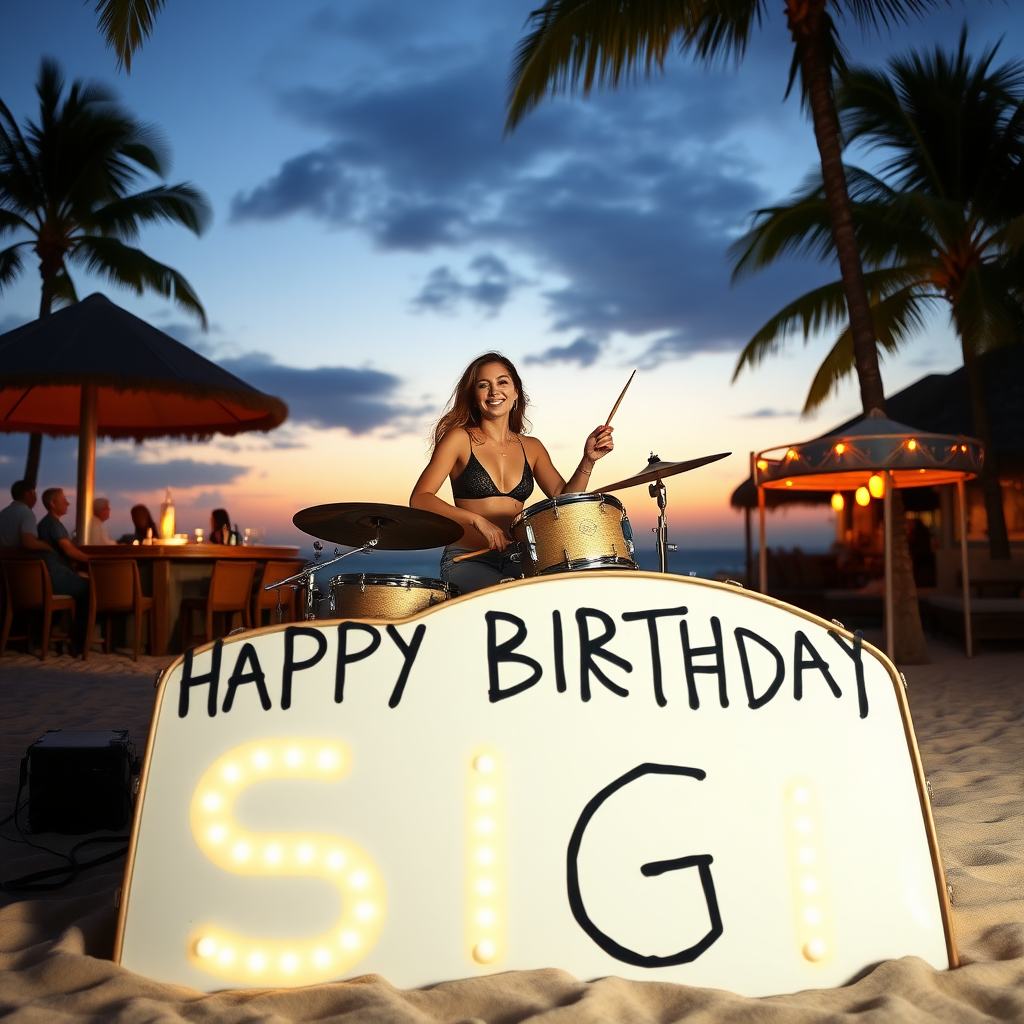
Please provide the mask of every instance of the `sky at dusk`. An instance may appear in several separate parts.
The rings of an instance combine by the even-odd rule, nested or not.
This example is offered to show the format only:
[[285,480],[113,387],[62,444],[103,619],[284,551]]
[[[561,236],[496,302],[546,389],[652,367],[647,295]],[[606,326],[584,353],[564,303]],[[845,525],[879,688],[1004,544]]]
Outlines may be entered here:
[[[793,343],[786,353],[730,385],[738,350],[780,305],[837,274],[832,267],[796,262],[730,287],[726,250],[758,207],[780,200],[800,184],[817,159],[811,129],[795,100],[783,101],[791,48],[776,8],[741,65],[705,71],[672,56],[663,75],[621,90],[545,103],[510,137],[503,138],[503,105],[510,57],[533,3],[472,0],[245,0],[170,0],[127,76],[98,36],[92,5],[73,0],[0,0],[0,97],[19,118],[36,115],[34,84],[42,56],[56,56],[68,78],[94,78],[114,86],[132,113],[161,127],[175,155],[170,181],[190,180],[210,196],[216,219],[200,240],[179,228],[148,229],[139,243],[147,252],[181,271],[196,289],[210,319],[207,333],[161,297],[138,297],[77,273],[78,295],[99,291],[290,406],[290,419],[278,431],[199,443],[100,443],[96,491],[112,498],[114,534],[126,531],[131,503],[158,505],[167,485],[174,489],[180,530],[206,525],[209,508],[224,505],[241,527],[265,527],[268,538],[299,543],[290,516],[301,507],[332,501],[404,502],[427,457],[427,437],[464,365],[479,352],[497,348],[517,362],[530,397],[532,426],[565,477],[573,472],[586,434],[604,418],[632,368],[641,369],[616,418],[616,450],[595,471],[594,487],[640,470],[652,450],[668,461],[731,450],[732,458],[669,482],[671,539],[688,548],[742,546],[742,517],[727,506],[731,490],[746,476],[749,451],[812,437],[857,413],[860,401],[853,381],[811,422],[798,417],[812,373],[833,339]],[[953,47],[965,19],[974,53],[1004,37],[1001,58],[1019,58],[1024,50],[1024,2],[952,5],[878,39],[847,25],[844,37],[857,60],[879,61],[912,45]],[[957,346],[942,319],[882,371],[888,392],[959,365]],[[828,513],[796,511],[771,517],[768,542],[823,549],[834,534]],[[21,325],[38,313],[39,282],[33,262],[20,282],[0,296],[0,332]],[[74,487],[76,442],[44,440],[40,485]],[[27,438],[0,434],[0,484],[5,489],[22,473]],[[657,513],[644,487],[621,493],[641,539]]]

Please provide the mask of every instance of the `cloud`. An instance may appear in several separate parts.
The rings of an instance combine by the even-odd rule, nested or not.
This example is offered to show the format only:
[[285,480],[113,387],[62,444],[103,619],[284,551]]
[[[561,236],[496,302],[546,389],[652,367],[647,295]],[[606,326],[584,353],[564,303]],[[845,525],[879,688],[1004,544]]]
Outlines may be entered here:
[[593,364],[601,353],[601,347],[582,335],[566,346],[552,346],[540,354],[527,356],[525,362],[529,364],[549,364],[561,362],[575,363],[581,367],[587,367]]
[[[781,106],[786,59],[751,65],[742,78],[730,70],[704,72],[676,63],[671,75],[638,88],[543,104],[513,136],[502,139],[503,105],[511,43],[522,27],[508,11],[473,8],[474,36],[441,44],[426,20],[409,33],[384,32],[378,19],[396,14],[392,4],[372,15],[367,4],[352,3],[350,12],[329,20],[336,45],[350,47],[336,86],[281,89],[278,98],[286,117],[322,135],[322,143],[285,159],[274,174],[234,195],[231,218],[236,223],[303,215],[366,234],[382,251],[479,253],[466,275],[447,262],[435,266],[412,301],[415,309],[453,312],[465,304],[497,314],[525,278],[546,280],[542,293],[555,331],[581,333],[595,346],[614,334],[636,338],[648,364],[705,351],[735,350],[776,310],[780,295],[793,296],[827,278],[828,268],[782,266],[730,290],[726,248],[746,224],[749,212],[773,198],[756,185],[755,147],[738,141],[747,131],[768,133],[799,114]],[[358,26],[357,39],[342,43],[343,24]],[[751,95],[772,97],[752,104]]]
[[221,441],[223,450],[251,450],[255,448],[291,448],[304,446],[304,442],[288,430],[289,426],[307,425],[319,428],[342,427],[360,435],[380,427],[402,425],[421,412],[396,400],[395,394],[402,384],[400,377],[380,371],[339,366],[301,368],[279,363],[266,353],[241,352],[220,327],[212,324],[210,334],[187,322],[171,320],[161,324],[160,329],[257,389],[284,400],[289,407],[289,417],[284,426],[266,435],[238,435],[233,446]]
[[289,405],[289,422],[321,428],[343,427],[356,434],[363,434],[415,414],[414,410],[396,401],[393,397],[401,382],[395,375],[375,370],[333,366],[305,369],[279,364],[270,357],[259,353],[250,353],[243,356],[219,360],[219,365],[262,391],[283,399]]
[[800,413],[790,410],[778,410],[771,408],[763,408],[758,410],[740,415],[738,418],[747,419],[759,419],[798,417]]
[[[250,470],[248,466],[180,458],[159,461],[151,459],[151,453],[146,447],[127,443],[100,443],[96,459],[96,492],[132,501],[132,496],[168,486],[176,489],[233,484]],[[40,487],[59,486],[74,490],[77,479],[77,438],[43,438],[39,474]],[[28,441],[27,434],[6,434],[0,436],[0,476],[5,491],[23,473]]]
[[412,304],[415,309],[449,313],[465,301],[475,305],[491,316],[497,314],[510,298],[513,291],[526,283],[525,279],[514,273],[503,260],[492,254],[484,254],[473,259],[468,268],[475,273],[476,280],[468,281],[459,278],[446,266],[439,266],[432,271],[420,292],[413,300]]

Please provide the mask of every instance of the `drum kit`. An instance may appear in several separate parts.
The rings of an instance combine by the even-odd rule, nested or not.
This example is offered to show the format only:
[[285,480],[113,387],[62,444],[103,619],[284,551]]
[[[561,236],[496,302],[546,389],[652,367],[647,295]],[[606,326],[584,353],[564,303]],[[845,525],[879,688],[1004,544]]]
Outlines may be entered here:
[[[315,576],[353,554],[378,550],[420,550],[448,545],[462,537],[463,527],[444,516],[410,507],[371,503],[335,503],[314,506],[295,513],[293,524],[314,538],[315,560],[294,575],[264,586],[265,591],[278,590],[278,622],[282,621],[281,589],[286,586],[300,591],[303,619],[370,619],[391,621],[403,618],[459,595],[457,587],[442,580],[403,574],[343,573],[331,577],[325,588]],[[659,518],[655,532],[661,572],[667,572],[667,553],[675,547],[667,542],[667,497],[664,479],[726,458],[727,452],[681,462],[665,462],[652,453],[645,468],[632,476],[603,487],[602,492],[561,494],[529,506],[514,519],[510,527],[525,578],[580,571],[637,570],[631,527],[623,504],[609,493],[648,483],[650,495],[658,500]],[[333,558],[322,563],[323,541],[352,548],[343,553],[335,546]]]

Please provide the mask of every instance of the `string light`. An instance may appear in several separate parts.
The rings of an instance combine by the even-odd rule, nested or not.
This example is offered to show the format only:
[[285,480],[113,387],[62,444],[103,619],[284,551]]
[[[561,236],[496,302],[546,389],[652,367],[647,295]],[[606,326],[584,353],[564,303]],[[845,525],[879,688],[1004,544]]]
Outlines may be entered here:
[[855,500],[858,505],[863,507],[869,505],[871,498],[868,488],[864,486],[857,487],[855,494]]
[[907,441],[907,449],[910,451],[914,451],[917,449],[918,445],[917,441],[912,438]]
[[786,457],[789,460],[793,460],[797,458],[798,454],[795,449],[791,448],[787,450]]
[[835,445],[834,450],[838,455],[842,455],[846,450],[846,446],[844,442],[840,442]]
[[885,480],[882,475],[877,473],[871,475],[868,481],[867,487],[871,496],[877,499],[884,497],[885,491]]
[[471,758],[467,775],[466,918],[466,946],[470,959],[477,965],[493,965],[503,955],[506,912],[504,873],[504,841],[503,798],[501,763],[495,751],[479,751]]
[[758,470],[765,471],[768,467],[768,462],[763,459],[758,459],[756,465]]
[[270,779],[309,779],[334,783],[349,773],[352,758],[347,746],[334,740],[284,738],[245,744],[226,753],[202,775],[191,800],[190,817],[193,836],[203,853],[218,867],[234,874],[283,877],[317,877],[333,883],[341,897],[341,915],[327,932],[305,939],[280,940],[241,935],[212,924],[201,924],[188,936],[189,961],[206,973],[236,983],[281,986],[309,985],[338,977],[359,963],[376,943],[384,925],[387,893],[379,869],[367,852],[342,836],[292,833],[254,833],[240,826],[233,817],[234,803],[251,784]]
[[816,795],[810,783],[803,779],[794,779],[786,786],[785,801],[792,897],[796,928],[796,944],[802,958],[810,964],[818,965],[831,959],[834,952],[835,941],[823,859]]
[[837,492],[831,496],[831,506],[835,512],[839,512],[843,511],[845,507],[845,501],[844,497],[841,493]]

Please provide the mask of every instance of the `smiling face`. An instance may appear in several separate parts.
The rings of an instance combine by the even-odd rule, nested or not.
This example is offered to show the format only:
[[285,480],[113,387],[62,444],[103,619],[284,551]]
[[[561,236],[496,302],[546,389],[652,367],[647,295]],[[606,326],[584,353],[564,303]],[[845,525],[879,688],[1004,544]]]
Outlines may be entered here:
[[519,394],[507,367],[499,362],[490,362],[481,366],[474,389],[474,393],[481,420],[489,419],[493,421],[508,417],[511,411],[513,402],[518,398]]

